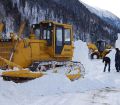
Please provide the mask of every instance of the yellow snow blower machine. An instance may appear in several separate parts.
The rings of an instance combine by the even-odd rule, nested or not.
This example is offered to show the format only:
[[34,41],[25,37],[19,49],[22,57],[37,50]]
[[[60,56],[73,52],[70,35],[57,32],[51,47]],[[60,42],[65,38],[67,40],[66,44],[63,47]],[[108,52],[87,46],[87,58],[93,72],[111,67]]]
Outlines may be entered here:
[[104,40],[99,40],[95,43],[97,44],[92,43],[88,43],[87,45],[89,50],[89,52],[91,59],[97,58],[95,59],[100,59],[106,56],[111,50],[111,46],[105,43],[107,42]]
[[21,38],[25,25],[24,21],[21,25],[17,36],[15,36],[14,33],[10,33],[10,38],[1,38],[0,41],[0,67],[1,69],[5,69],[7,71],[3,71],[1,75],[5,80],[11,80],[19,82],[21,80],[30,79],[34,79],[42,76],[46,74],[46,73],[42,71],[46,71],[52,68],[54,70],[61,67],[69,68],[69,72],[71,71],[70,68],[74,69],[73,68],[78,70],[79,72],[71,77],[70,73],[65,75],[70,78],[72,80],[77,79],[82,75],[80,71],[84,71],[84,67],[83,66],[80,62],[76,62],[72,61],[74,45],[73,44],[73,35],[72,26],[68,24],[62,24],[51,21],[43,21],[38,24],[33,24],[31,27],[31,31],[29,37],[25,38]]

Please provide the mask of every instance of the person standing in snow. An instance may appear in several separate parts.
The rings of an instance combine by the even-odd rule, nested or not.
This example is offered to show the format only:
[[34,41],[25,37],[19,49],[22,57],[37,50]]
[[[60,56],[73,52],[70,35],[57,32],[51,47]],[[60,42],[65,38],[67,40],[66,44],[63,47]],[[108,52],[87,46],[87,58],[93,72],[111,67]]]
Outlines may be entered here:
[[108,66],[108,72],[110,72],[110,65],[111,61],[109,57],[104,57],[103,60],[103,64],[105,61],[104,71],[103,72],[107,71],[106,70],[107,64]]
[[120,51],[117,47],[116,49],[115,60],[115,65],[117,73],[118,72],[120,71]]

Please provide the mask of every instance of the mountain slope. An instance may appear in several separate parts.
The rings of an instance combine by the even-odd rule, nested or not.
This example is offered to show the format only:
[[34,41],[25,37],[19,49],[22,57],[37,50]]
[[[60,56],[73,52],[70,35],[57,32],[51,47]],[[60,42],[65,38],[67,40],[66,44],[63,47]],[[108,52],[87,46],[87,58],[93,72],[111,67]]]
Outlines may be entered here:
[[[73,26],[74,34],[76,39],[80,39],[86,41],[89,34],[90,36],[92,41],[94,42],[98,39],[104,39],[109,41],[107,42],[114,44],[117,37],[116,36],[119,30],[112,24],[111,25],[109,21],[106,21],[95,14],[89,11],[90,10],[78,0],[2,0],[4,1],[0,1],[0,8],[2,11],[0,11],[0,21],[5,23],[6,27],[5,32],[10,32],[12,31],[17,32],[20,24],[20,21],[25,20],[27,24],[26,29],[27,30],[24,34],[28,35],[29,33],[29,29],[31,24],[41,22],[39,21],[46,20],[51,20],[59,22],[64,23],[72,24]],[[3,10],[5,14],[2,13],[2,12]]]
[[105,21],[119,29],[120,27],[120,18],[119,18],[112,13],[106,10],[101,9],[99,8],[95,8],[88,5],[84,3],[83,3],[90,11],[91,12],[95,14],[101,18],[101,19],[105,20]]

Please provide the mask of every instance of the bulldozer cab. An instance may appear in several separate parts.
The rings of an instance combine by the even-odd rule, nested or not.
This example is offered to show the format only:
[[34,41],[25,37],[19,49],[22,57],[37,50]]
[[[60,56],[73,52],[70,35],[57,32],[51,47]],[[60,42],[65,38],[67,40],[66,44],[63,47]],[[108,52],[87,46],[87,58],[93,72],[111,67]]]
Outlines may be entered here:
[[98,40],[97,43],[97,47],[99,52],[103,52],[105,50],[106,46],[106,42],[103,40]]
[[33,24],[32,27],[32,33],[34,33],[37,39],[42,40],[46,40],[47,41],[47,45],[50,46],[52,45],[52,38],[53,34],[52,36],[53,32],[53,28],[52,24],[48,23],[41,23],[39,24]]
[[[44,21],[39,24],[36,24],[32,25],[33,30],[37,38],[41,40],[46,40],[47,44],[47,46],[51,48],[51,50],[55,51],[54,52],[54,56],[66,56],[66,55],[69,56],[73,55],[72,54],[72,46],[71,48],[72,44],[73,37],[72,30],[72,26],[67,24],[62,24],[49,21],[48,22]],[[67,54],[68,51],[70,53],[67,55]]]

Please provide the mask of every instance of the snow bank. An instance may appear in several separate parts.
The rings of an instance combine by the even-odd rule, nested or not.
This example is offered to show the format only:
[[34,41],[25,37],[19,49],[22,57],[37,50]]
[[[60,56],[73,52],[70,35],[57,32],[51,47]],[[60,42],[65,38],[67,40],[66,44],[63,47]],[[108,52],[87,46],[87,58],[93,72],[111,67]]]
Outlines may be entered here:
[[120,32],[118,35],[118,40],[116,41],[116,45],[115,43],[116,48],[119,48],[120,50]]
[[77,40],[74,44],[75,47],[74,52],[73,61],[80,61],[84,66],[87,74],[90,70],[94,69],[93,68],[93,63],[92,65],[90,58],[89,60],[88,49],[86,42],[82,42],[80,39],[78,42]]
[[33,94],[36,95],[36,94],[41,95],[50,95],[55,93],[58,94],[63,93],[67,87],[71,82],[65,75],[55,74],[50,74],[45,76],[44,76],[40,78],[33,80],[24,84],[21,84],[19,85],[21,89],[22,88],[27,93],[31,92],[32,94],[33,96]]

